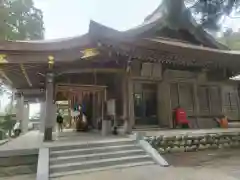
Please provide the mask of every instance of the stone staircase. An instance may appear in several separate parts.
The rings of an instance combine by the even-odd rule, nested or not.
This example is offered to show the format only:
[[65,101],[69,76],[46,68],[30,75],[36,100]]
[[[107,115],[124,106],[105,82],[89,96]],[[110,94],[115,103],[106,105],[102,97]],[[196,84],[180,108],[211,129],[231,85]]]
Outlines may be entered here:
[[143,165],[154,164],[154,162],[150,156],[146,154],[146,152],[132,140],[114,140],[116,141],[104,142],[100,142],[77,145],[65,146],[59,147],[55,147],[50,149],[50,178],[55,178],[63,176],[75,174],[86,173],[96,171],[135,166]]

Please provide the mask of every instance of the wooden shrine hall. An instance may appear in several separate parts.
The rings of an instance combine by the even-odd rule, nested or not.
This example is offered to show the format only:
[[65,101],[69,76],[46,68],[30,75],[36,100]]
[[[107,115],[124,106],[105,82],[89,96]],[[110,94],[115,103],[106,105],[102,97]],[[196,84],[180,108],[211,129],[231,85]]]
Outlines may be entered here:
[[[89,118],[93,127],[97,129],[97,121],[106,117],[104,105],[108,100],[115,99],[116,120],[119,126],[124,125],[125,131],[130,132],[134,128],[144,125],[152,125],[167,128],[173,128],[172,110],[178,106],[184,107],[191,123],[191,128],[211,128],[216,126],[212,119],[217,116],[224,114],[232,120],[239,120],[239,105],[238,82],[229,79],[240,73],[240,53],[231,51],[225,46],[216,41],[213,37],[198,25],[189,12],[182,1],[166,0],[151,14],[147,17],[141,25],[132,29],[122,32],[115,30],[93,21],[90,22],[88,33],[78,37],[62,39],[51,41],[5,41],[0,43],[0,75],[4,82],[17,90],[18,108],[20,113],[25,103],[36,100],[42,103],[43,111],[41,121],[42,130],[46,133],[45,140],[51,139],[52,130],[55,124],[56,112],[55,104],[59,101],[67,101],[68,109],[73,107],[75,103],[85,103],[89,108]],[[172,3],[182,3],[178,7]],[[18,118],[23,121],[21,113]]]

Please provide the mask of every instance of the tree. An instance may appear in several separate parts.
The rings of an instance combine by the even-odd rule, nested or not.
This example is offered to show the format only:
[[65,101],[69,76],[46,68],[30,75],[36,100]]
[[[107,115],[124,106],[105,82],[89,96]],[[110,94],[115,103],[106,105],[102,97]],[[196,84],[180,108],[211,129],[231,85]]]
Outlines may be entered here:
[[10,136],[11,136],[11,131],[13,128],[16,122],[16,119],[12,116],[14,116],[13,111],[14,106],[13,103],[13,99],[14,97],[12,92],[11,94],[11,100],[9,104],[5,107],[5,114],[2,116],[0,116],[0,130],[4,131],[4,132]]
[[203,27],[208,29],[213,30],[219,29],[222,22],[226,17],[235,18],[237,18],[240,12],[240,0],[185,0],[185,2],[195,17],[200,23]]
[[0,0],[0,39],[5,40],[34,40],[43,39],[44,35],[43,17],[42,12],[42,11],[34,7],[33,1],[31,0]]
[[224,36],[220,38],[219,39],[220,42],[226,44],[230,49],[235,50],[240,50],[240,31],[238,32],[233,32],[231,31],[233,30],[229,29],[224,32]]

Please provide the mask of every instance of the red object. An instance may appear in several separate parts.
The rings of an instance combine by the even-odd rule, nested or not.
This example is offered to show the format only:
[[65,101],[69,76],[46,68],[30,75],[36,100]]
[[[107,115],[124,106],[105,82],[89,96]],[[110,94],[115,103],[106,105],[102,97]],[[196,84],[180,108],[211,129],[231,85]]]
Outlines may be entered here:
[[187,115],[184,109],[180,108],[176,108],[178,109],[175,109],[175,118],[176,124],[179,124],[177,125],[182,124],[188,124],[189,122],[187,119]]

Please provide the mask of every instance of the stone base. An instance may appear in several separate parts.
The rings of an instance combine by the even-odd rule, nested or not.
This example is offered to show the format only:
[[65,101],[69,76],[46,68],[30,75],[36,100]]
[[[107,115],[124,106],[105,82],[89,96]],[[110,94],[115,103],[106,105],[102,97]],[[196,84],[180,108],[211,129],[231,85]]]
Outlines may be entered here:
[[132,127],[131,129],[130,125],[128,121],[125,121],[124,124],[124,133],[127,134],[131,134],[132,130]]
[[52,127],[48,128],[45,128],[44,135],[44,141],[52,141],[53,140],[52,137]]
[[111,121],[109,120],[103,120],[102,123],[102,136],[106,136],[110,134],[111,134]]

